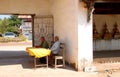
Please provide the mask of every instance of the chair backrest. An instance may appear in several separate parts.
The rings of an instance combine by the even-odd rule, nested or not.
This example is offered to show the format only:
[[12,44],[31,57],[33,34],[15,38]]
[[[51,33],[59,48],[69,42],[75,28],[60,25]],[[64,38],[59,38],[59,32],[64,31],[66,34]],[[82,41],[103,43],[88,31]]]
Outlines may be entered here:
[[66,55],[65,54],[64,50],[65,52],[65,43],[60,43],[60,50],[58,54],[62,56]]

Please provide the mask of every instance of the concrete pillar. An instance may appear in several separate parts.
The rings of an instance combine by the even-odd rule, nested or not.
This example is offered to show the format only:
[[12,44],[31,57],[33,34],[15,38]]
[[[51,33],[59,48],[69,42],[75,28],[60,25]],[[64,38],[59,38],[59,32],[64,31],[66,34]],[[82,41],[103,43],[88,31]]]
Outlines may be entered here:
[[79,10],[78,25],[78,71],[80,71],[84,69],[84,67],[89,66],[92,64],[93,60],[93,44],[92,35],[93,37],[92,32],[92,16],[93,18],[92,13],[91,11],[91,17],[89,23],[87,20],[87,8],[86,8],[83,6],[81,5],[84,3],[80,2],[79,5]]

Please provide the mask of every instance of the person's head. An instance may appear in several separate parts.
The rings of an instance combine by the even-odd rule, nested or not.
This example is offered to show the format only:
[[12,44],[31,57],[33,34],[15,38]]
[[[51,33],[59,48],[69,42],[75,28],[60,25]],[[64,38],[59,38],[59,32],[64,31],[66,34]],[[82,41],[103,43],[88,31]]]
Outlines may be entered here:
[[43,36],[40,38],[41,42],[45,41],[45,38]]
[[54,39],[55,42],[59,40],[59,37],[57,36],[55,36]]

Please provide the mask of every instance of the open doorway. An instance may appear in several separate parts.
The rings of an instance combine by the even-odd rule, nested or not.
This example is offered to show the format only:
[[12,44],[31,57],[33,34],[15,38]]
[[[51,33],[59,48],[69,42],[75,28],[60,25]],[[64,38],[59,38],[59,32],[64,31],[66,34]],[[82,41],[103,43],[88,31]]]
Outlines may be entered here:
[[[5,19],[6,20],[11,18],[11,16],[16,18],[12,18],[14,22],[17,19],[20,23],[18,23],[17,27],[16,32],[10,31],[6,31],[2,29],[2,30],[6,32],[1,33],[2,36],[0,38],[10,39],[11,40],[7,41],[6,40],[2,42],[0,42],[0,66],[9,65],[22,64],[23,68],[31,68],[31,67],[33,64],[33,57],[30,57],[28,53],[26,51],[26,47],[31,47],[37,45],[41,44],[40,43],[40,37],[43,36],[45,37],[49,44],[50,45],[52,44],[53,40],[54,33],[53,16],[40,16],[34,17],[34,15],[22,14],[23,15],[16,14],[18,15],[8,15],[8,14],[3,16],[5,17],[1,20],[1,21]],[[11,32],[15,34],[17,36],[11,37],[10,36],[5,38],[4,35],[7,32]],[[25,39],[23,39],[19,39],[20,36],[23,36],[21,37]],[[9,16],[7,18],[7,15]],[[5,28],[7,28],[6,26]],[[10,28],[9,26],[8,28]]]
[[33,18],[32,18],[33,16],[28,14],[26,15],[27,14],[22,15],[16,14],[18,15],[12,14],[0,14],[0,51],[25,51],[26,49],[26,47],[31,47],[32,45],[32,35],[33,37],[32,33],[33,35],[32,30],[33,22]]
[[120,3],[118,2],[96,2],[94,6],[95,8],[95,10],[93,16],[94,21],[93,26],[93,51],[94,61],[101,62],[117,62],[119,61],[120,63],[120,44],[119,46],[120,40],[120,12],[119,7],[120,9]]

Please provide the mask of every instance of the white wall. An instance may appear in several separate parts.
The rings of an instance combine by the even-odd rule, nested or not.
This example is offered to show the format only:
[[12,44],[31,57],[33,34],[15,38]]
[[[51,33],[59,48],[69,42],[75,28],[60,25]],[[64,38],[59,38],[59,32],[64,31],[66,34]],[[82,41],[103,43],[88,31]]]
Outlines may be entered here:
[[77,31],[78,21],[77,12],[78,8],[77,10],[78,6],[77,7],[78,3],[78,0],[51,0],[51,13],[53,14],[54,18],[54,34],[59,36],[60,37],[60,41],[65,42],[66,46],[66,60],[70,63],[75,63],[76,65],[78,57],[77,55],[78,53],[77,54],[78,50],[78,42],[77,37],[78,29]]
[[49,1],[50,0],[0,0],[0,13],[11,13],[26,14],[31,14],[44,15],[48,15],[49,13],[50,8]]
[[93,60],[93,53],[92,38],[92,17],[91,15],[91,19],[88,23],[87,20],[87,8],[84,7],[84,3],[80,2],[79,3],[79,9],[78,24],[78,70],[81,70],[86,66],[92,65],[91,64]]
[[87,19],[87,9],[83,7],[83,3],[79,3],[81,2],[78,0],[50,0],[51,6],[51,13],[53,14],[54,18],[54,30],[55,28],[54,32],[56,36],[57,35],[59,36],[61,41],[66,43],[66,60],[71,63],[75,63],[76,68],[78,68],[78,70],[82,70],[80,69],[82,68],[84,63],[83,60],[84,59],[87,61],[85,62],[91,64],[91,63],[93,59],[92,36],[92,19],[88,24]]

